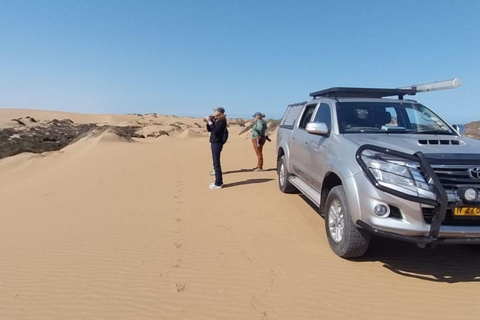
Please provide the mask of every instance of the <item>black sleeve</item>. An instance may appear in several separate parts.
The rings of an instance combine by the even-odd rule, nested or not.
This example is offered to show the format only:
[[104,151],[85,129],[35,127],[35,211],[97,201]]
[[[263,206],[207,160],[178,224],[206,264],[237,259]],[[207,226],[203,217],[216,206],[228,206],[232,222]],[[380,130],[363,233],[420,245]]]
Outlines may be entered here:
[[213,135],[217,136],[221,135],[226,128],[226,121],[225,119],[221,119],[217,121],[212,123],[212,125],[206,124],[206,128],[208,132],[212,132],[213,134]]

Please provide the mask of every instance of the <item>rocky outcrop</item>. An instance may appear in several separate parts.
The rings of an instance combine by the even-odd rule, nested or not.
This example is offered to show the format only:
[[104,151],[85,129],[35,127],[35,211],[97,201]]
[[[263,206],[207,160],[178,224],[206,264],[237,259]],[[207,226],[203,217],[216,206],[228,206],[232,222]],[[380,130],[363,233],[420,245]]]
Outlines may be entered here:
[[[111,128],[114,133],[128,141],[133,141],[133,138],[145,138],[145,136],[136,132],[142,127],[138,126],[99,126],[93,123],[87,124],[75,124],[72,120],[68,119],[59,120],[55,119],[37,125],[37,121],[31,117],[17,119],[12,119],[20,125],[12,128],[6,128],[0,129],[0,159],[26,152],[38,153],[61,150],[63,148],[94,131],[102,131]],[[36,125],[28,127],[24,124],[28,119]],[[159,132],[158,136],[163,135]]]
[[[74,124],[70,119],[62,120],[55,119],[41,126],[35,126],[27,128],[8,128],[0,130],[0,159],[18,154],[24,152],[30,152],[37,153],[60,150],[88,132],[97,127],[95,124]],[[14,119],[21,125],[22,119]],[[33,122],[37,122],[34,118],[28,117]]]

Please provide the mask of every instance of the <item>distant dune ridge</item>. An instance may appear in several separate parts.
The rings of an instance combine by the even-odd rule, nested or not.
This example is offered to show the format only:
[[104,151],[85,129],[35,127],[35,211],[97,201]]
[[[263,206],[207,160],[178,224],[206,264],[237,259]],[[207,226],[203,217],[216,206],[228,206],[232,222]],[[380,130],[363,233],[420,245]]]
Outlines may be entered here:
[[[153,113],[143,115],[138,113],[125,115],[92,115],[35,110],[5,109],[0,109],[0,159],[25,152],[40,153],[48,151],[57,151],[86,136],[98,134],[106,130],[110,130],[127,141],[132,142],[134,138],[140,139],[151,138],[158,138],[163,136],[184,138],[189,137],[197,138],[209,136],[201,119],[189,118],[181,119],[175,116],[166,116]],[[229,119],[229,126],[242,127],[240,134],[250,132],[253,122],[242,119]],[[269,120],[269,131],[275,131],[279,121]]]
[[480,139],[480,121],[473,121],[475,122],[471,122],[465,125],[466,129],[466,136],[469,137],[477,139]]
[[0,241],[0,320],[101,319],[109,320],[152,319],[263,319],[434,319],[480,319],[480,304],[471,302],[478,295],[480,278],[480,246],[440,246],[434,250],[422,250],[413,245],[382,239],[375,240],[364,258],[350,261],[338,258],[328,246],[323,217],[300,194],[283,194],[278,190],[275,149],[277,121],[269,121],[271,140],[264,146],[265,172],[252,172],[257,160],[249,136],[252,119],[229,119],[229,139],[222,152],[223,190],[210,190],[212,161],[208,136],[202,119],[156,115],[93,115],[35,110],[0,109]]

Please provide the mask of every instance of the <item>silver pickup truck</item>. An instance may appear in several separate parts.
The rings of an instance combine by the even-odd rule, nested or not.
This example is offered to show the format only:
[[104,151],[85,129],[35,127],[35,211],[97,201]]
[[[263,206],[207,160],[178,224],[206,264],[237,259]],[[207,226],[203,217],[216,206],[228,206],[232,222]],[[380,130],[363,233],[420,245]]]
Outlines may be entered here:
[[427,107],[413,100],[403,98],[407,95],[414,95],[419,91],[417,87],[398,89],[354,88],[333,88],[311,93],[313,100],[289,105],[280,123],[277,139],[278,179],[280,191],[287,193],[298,190],[319,207],[319,212],[325,219],[326,234],[332,249],[339,257],[350,258],[362,256],[368,248],[371,234],[414,243],[422,247],[433,247],[438,243],[465,244],[480,244],[480,141],[463,137],[459,127],[450,125]]

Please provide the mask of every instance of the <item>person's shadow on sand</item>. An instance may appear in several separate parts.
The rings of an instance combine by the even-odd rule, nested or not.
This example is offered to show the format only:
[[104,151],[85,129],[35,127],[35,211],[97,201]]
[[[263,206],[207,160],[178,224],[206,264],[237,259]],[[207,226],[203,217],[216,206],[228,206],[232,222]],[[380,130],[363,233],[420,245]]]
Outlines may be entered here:
[[449,283],[466,282],[480,282],[480,245],[440,245],[433,249],[422,249],[417,247],[413,244],[377,237],[372,237],[372,241],[370,247],[365,256],[355,260],[359,262],[372,261],[380,261],[384,263],[384,267],[399,275],[428,281]]
[[[249,172],[253,172],[253,169],[241,169],[237,170],[227,171],[223,172],[223,175],[227,174],[242,173]],[[264,172],[275,171],[278,169],[274,168],[269,168],[271,169],[266,169],[261,172]]]
[[223,185],[223,188],[227,188],[244,185],[253,184],[263,183],[275,180],[273,179],[267,179],[263,178],[265,179],[249,179],[242,181],[235,182],[226,184]]

